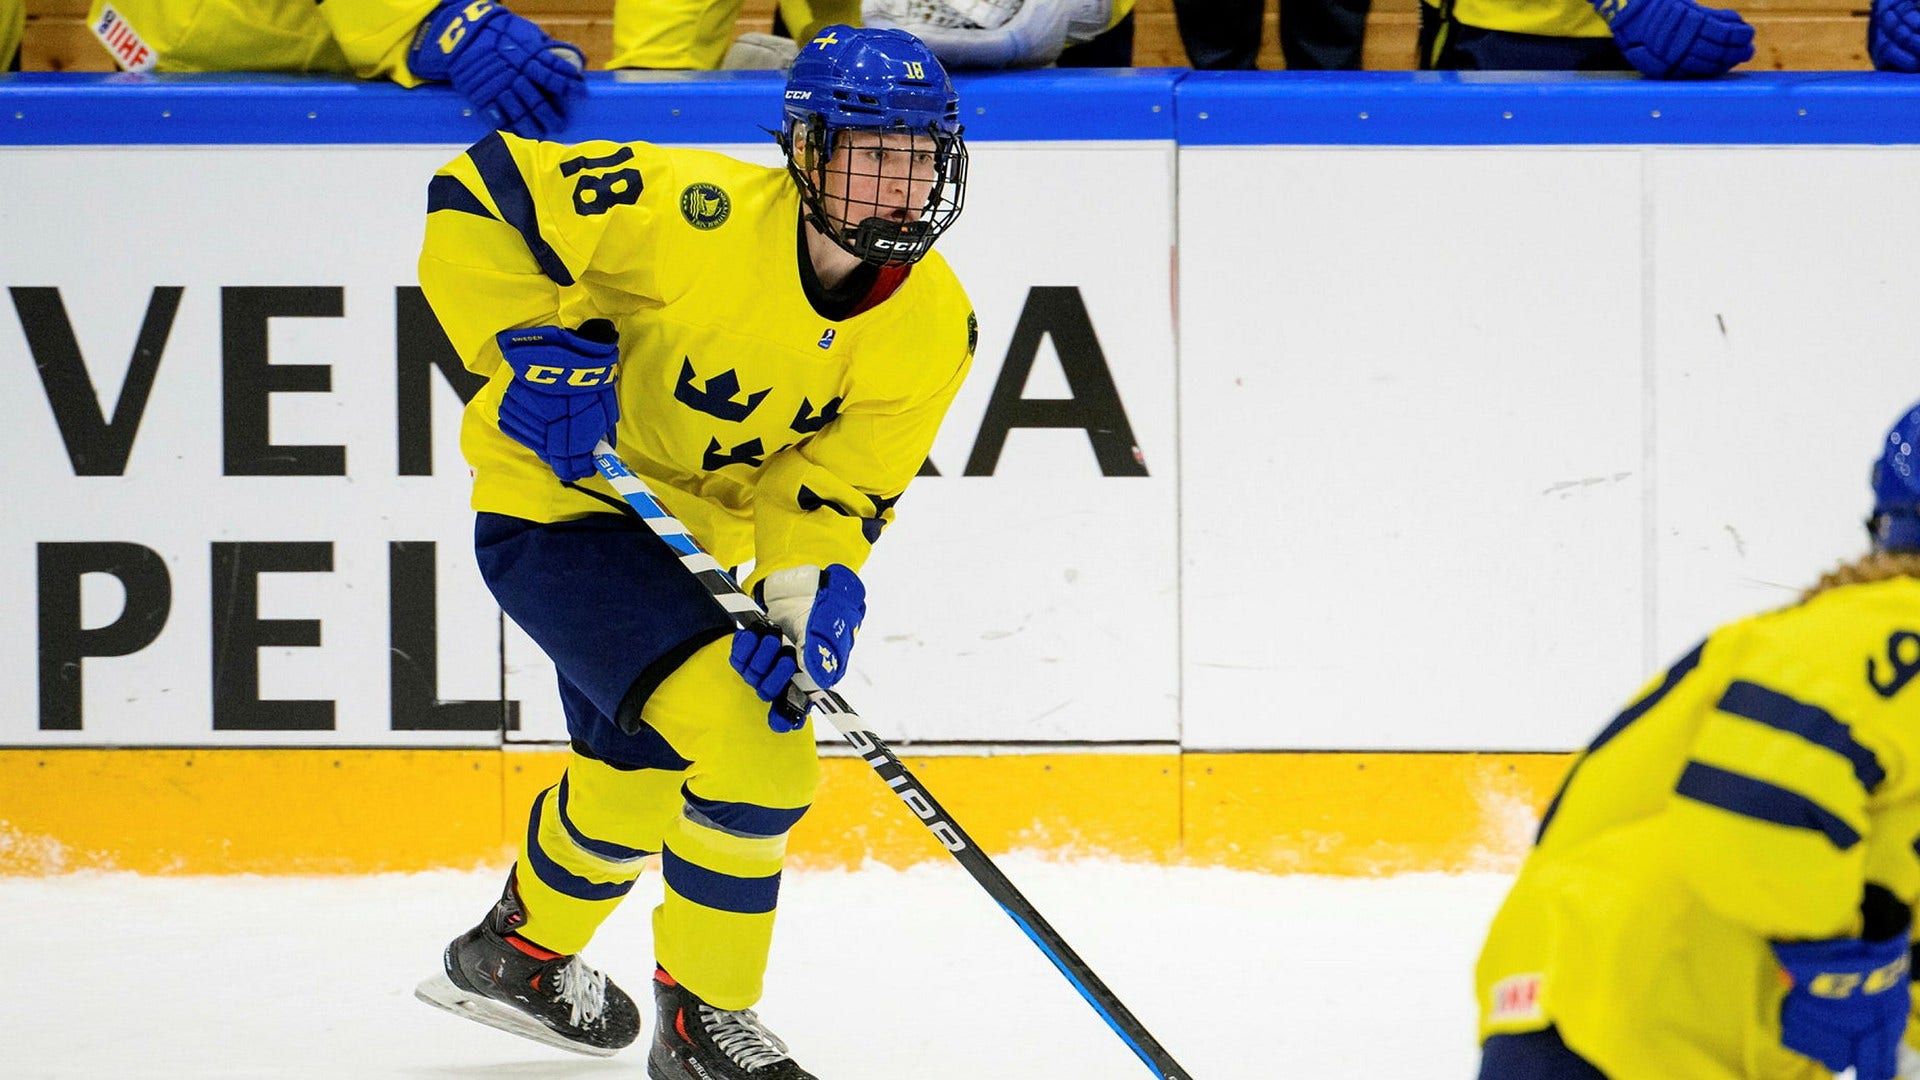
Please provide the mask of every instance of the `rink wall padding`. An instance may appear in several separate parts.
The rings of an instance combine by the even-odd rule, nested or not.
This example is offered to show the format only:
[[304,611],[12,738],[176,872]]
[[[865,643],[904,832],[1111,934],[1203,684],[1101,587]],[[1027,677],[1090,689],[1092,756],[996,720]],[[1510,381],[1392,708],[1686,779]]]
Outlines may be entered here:
[[[1534,820],[1567,766],[1564,754],[1178,754],[1117,753],[901,756],[985,851],[1276,872],[1344,875],[1511,870],[1530,842]],[[524,830],[528,805],[565,768],[566,754],[554,751],[406,750],[177,750],[125,749],[0,750],[0,874],[39,875],[99,871],[163,874],[356,874],[507,865]],[[872,863],[898,867],[949,860],[949,854],[862,761],[826,758],[820,798],[793,834],[792,866],[852,870]]]
[[[1645,680],[1724,620],[1793,601],[1797,588],[1864,546],[1865,476],[1884,428],[1920,395],[1910,344],[1920,300],[1920,215],[1889,213],[1887,194],[1920,190],[1920,79],[1875,73],[1766,73],[1679,84],[1613,74],[1211,73],[1150,70],[981,74],[959,80],[972,159],[966,215],[941,244],[978,312],[979,353],[927,462],[866,568],[871,609],[845,693],[875,731],[907,748],[948,748],[913,761],[989,849],[1356,875],[1511,866],[1561,768]],[[0,75],[0,370],[23,373],[0,405],[0,701],[0,872],[359,872],[498,863],[566,738],[549,663],[492,602],[473,567],[467,474],[454,435],[473,389],[420,294],[415,271],[428,176],[486,131],[453,91],[301,77]],[[776,75],[598,72],[569,136],[704,146],[775,165]],[[803,865],[905,864],[941,854],[855,761],[838,757],[794,848]]]

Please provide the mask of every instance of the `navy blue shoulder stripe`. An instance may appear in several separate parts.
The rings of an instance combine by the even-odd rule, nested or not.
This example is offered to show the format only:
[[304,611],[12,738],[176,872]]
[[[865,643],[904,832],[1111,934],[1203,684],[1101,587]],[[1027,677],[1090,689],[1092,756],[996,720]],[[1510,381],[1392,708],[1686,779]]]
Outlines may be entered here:
[[451,176],[437,175],[429,182],[427,210],[429,214],[442,210],[451,210],[489,218],[495,217],[476,196],[459,180]]
[[1869,792],[1875,791],[1885,778],[1885,771],[1873,753],[1854,739],[1850,728],[1824,710],[1751,682],[1734,681],[1716,705],[1721,710],[1797,736],[1846,757],[1851,763],[1856,777]]
[[1850,850],[1862,837],[1840,818],[1803,795],[1761,780],[1692,760],[1685,768],[1676,786],[1676,792],[1681,796],[1743,816],[1788,827],[1805,829],[1822,833],[1841,851]]
[[1707,642],[1703,640],[1669,669],[1659,685],[1617,715],[1593,741],[1569,771],[1544,813],[1535,840],[1536,845],[1543,838],[1579,768],[1586,758],[1599,750],[1620,734],[1628,726],[1656,706],[1690,673],[1697,668]]
[[574,278],[562,260],[541,235],[532,197],[513,157],[496,131],[472,146],[467,152],[507,223],[515,227],[522,235],[528,248],[543,272],[559,286],[574,285]]
[[1703,641],[1670,668],[1660,684],[1616,716],[1588,747],[1588,753],[1596,752],[1616,737],[1631,724],[1660,703],[1682,680],[1698,666],[1706,643]]

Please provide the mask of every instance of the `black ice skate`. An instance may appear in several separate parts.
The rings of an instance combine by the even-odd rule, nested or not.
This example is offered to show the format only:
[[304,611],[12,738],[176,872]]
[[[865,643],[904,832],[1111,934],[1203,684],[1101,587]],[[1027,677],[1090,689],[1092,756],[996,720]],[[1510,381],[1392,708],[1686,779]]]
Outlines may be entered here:
[[554,954],[510,934],[527,920],[511,875],[504,894],[481,924],[451,942],[444,953],[444,973],[421,983],[415,993],[420,1000],[458,1015],[556,1047],[593,1056],[609,1056],[634,1042],[641,1024],[635,1003],[624,991],[578,957]]
[[752,1010],[727,1011],[710,1006],[675,981],[664,969],[655,969],[654,992],[658,1009],[656,1031],[648,1061],[649,1080],[819,1080],[789,1058],[786,1045],[765,1028]]

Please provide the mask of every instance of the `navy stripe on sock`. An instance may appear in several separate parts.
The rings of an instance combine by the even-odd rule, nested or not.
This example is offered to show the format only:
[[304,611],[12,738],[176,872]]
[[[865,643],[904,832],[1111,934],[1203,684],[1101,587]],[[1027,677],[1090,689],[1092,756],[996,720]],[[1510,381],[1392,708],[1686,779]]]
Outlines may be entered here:
[[545,792],[535,800],[529,821],[526,849],[527,861],[539,880],[553,890],[567,896],[586,901],[600,901],[616,899],[624,896],[633,888],[634,880],[608,883],[598,883],[573,873],[550,858],[539,845],[538,835]]
[[570,838],[578,847],[598,857],[612,861],[630,861],[644,858],[654,852],[587,837],[572,821],[568,814],[569,788],[568,778],[564,773],[559,784],[557,804],[560,819]]
[[708,822],[724,831],[737,835],[757,837],[772,837],[784,835],[804,816],[809,808],[804,806],[796,809],[775,809],[747,803],[705,799],[693,793],[687,785],[682,785],[682,794],[688,807]]
[[668,848],[662,851],[662,872],[667,885],[678,895],[710,909],[742,914],[763,914],[775,911],[781,874],[755,878],[741,878],[715,872],[680,858]]

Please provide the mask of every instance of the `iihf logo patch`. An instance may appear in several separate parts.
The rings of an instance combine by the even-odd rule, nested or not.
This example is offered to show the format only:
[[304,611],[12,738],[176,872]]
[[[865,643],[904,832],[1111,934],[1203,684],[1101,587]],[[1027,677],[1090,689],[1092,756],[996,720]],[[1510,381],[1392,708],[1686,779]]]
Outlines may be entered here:
[[1490,1020],[1494,1022],[1513,1021],[1534,1021],[1543,1018],[1541,991],[1542,977],[1540,973],[1525,973],[1508,977],[1497,982],[1490,988]]
[[696,182],[685,188],[680,199],[680,209],[686,221],[696,229],[711,230],[723,225],[730,215],[730,197],[719,186],[705,182]]
[[156,66],[157,56],[132,27],[111,5],[103,6],[100,17],[93,23],[91,29],[124,70],[135,72],[150,72]]
[[823,334],[817,343],[818,347],[823,350],[830,349],[835,339],[837,331],[832,328],[828,328]]

